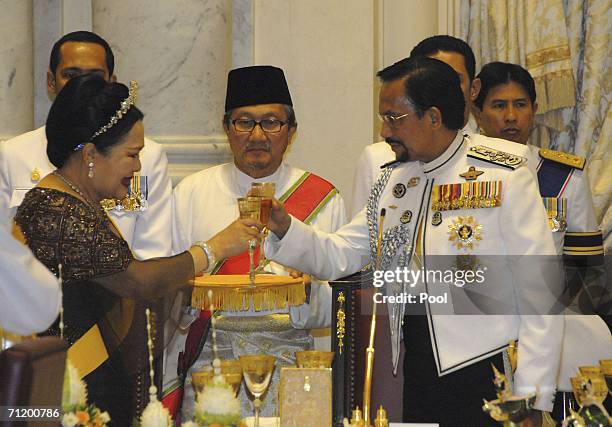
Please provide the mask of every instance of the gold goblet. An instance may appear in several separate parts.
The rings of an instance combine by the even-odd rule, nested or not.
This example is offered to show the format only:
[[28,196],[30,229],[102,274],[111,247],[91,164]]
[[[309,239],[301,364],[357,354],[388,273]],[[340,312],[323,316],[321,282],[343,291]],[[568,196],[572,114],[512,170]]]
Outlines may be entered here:
[[234,359],[226,359],[221,361],[220,368],[221,374],[225,379],[226,383],[227,383],[231,386],[233,390],[235,395],[237,395],[242,381],[242,368],[240,360]]
[[238,203],[240,219],[251,219],[260,220],[261,197],[256,197],[251,196],[247,197],[237,198]]
[[[253,196],[261,197],[260,212],[260,221],[264,226],[262,233],[262,238],[260,243],[260,247],[263,248],[265,239],[268,233],[267,225],[271,217],[272,201],[274,199],[276,190],[275,183],[271,182],[260,182],[256,183],[254,182],[251,187],[250,194]],[[262,250],[260,253],[260,258],[259,263],[256,269],[256,273],[265,273],[264,268],[267,262]]]
[[272,204],[272,200],[275,195],[275,183],[271,182],[260,182],[258,183],[252,183],[250,194],[253,196],[263,198],[261,199],[260,222],[264,225],[266,225],[270,218]]
[[[237,199],[238,203],[240,219],[253,219],[258,220],[260,219],[261,203],[262,197],[244,197]],[[248,254],[249,252],[249,275],[252,288],[255,288],[255,275],[254,254],[254,250],[257,243],[254,239],[249,242]]]
[[196,393],[196,400],[199,393],[202,393],[205,387],[212,379],[214,375],[213,368],[210,366],[198,371],[192,373],[192,384],[194,389]]
[[316,351],[300,351],[295,353],[296,357],[296,363],[299,368],[331,368],[334,356],[334,352]]
[[[242,379],[242,368],[239,360],[234,359],[220,360],[220,374],[224,379],[227,384],[231,386],[235,395],[237,395]],[[201,393],[208,384],[212,382],[214,375],[214,371],[212,366],[208,366],[201,370],[192,373],[192,384],[196,394]]]
[[255,398],[253,403],[255,409],[254,413],[255,417],[254,423],[254,427],[259,427],[259,416],[261,405],[261,397],[268,388],[275,365],[275,357],[269,355],[258,354],[250,355],[240,356],[240,361],[246,386],[251,393]]

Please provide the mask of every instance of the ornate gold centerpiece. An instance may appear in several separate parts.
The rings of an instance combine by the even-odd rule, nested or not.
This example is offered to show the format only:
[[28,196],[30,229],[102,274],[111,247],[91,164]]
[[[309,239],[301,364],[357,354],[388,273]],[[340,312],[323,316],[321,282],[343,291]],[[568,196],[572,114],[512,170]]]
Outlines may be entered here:
[[490,401],[484,400],[483,410],[488,413],[495,420],[502,423],[504,427],[517,427],[522,426],[524,421],[530,416],[537,395],[533,394],[523,397],[513,396],[506,376],[500,372],[493,364],[494,378],[493,382],[496,389],[497,399]]
[[603,403],[609,393],[609,389],[606,380],[605,370],[610,368],[609,363],[612,361],[601,361],[599,366],[585,366],[579,367],[579,374],[575,377],[570,378],[574,395],[580,407],[578,411],[571,410],[571,415],[563,421],[563,426],[576,427],[595,427],[612,425],[612,419],[603,405]]

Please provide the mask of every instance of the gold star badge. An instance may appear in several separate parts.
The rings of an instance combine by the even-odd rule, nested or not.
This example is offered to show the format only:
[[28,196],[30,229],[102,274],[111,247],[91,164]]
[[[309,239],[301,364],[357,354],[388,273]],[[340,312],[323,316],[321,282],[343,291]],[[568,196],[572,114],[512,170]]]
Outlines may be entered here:
[[40,181],[41,177],[41,174],[39,169],[38,168],[34,168],[31,172],[31,180],[32,182],[36,182]]
[[467,180],[468,181],[476,180],[478,176],[479,176],[484,173],[484,171],[476,170],[475,166],[470,166],[467,172],[460,174],[459,176]]
[[482,225],[478,224],[472,216],[464,217],[460,216],[449,225],[449,241],[460,250],[471,250],[474,248],[478,241],[482,240]]

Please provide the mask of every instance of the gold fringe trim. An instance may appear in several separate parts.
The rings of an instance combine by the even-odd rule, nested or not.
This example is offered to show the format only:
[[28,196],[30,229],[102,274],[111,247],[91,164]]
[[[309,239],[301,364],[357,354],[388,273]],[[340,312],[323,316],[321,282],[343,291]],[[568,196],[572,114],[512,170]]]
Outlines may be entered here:
[[[304,304],[306,300],[305,286],[304,283],[296,283],[296,284],[268,287],[259,286],[253,289],[244,287],[230,288],[215,286],[200,286],[194,287],[192,294],[191,305],[196,308],[203,309],[209,309],[211,305],[216,309],[233,312],[246,311],[251,310],[251,304],[256,311],[281,309],[292,306],[298,306]],[[212,290],[212,299],[208,297],[208,290]]]

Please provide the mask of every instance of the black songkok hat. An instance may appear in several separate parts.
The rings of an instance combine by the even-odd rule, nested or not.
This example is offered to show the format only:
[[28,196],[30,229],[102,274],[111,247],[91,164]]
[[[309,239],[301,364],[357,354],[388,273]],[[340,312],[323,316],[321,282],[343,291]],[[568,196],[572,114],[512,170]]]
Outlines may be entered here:
[[293,106],[287,83],[282,69],[271,66],[252,66],[231,70],[228,75],[228,79],[225,106],[225,111],[240,107],[254,105],[278,103]]

